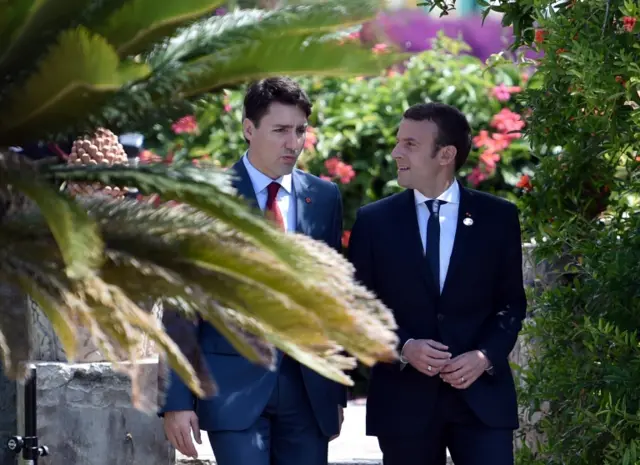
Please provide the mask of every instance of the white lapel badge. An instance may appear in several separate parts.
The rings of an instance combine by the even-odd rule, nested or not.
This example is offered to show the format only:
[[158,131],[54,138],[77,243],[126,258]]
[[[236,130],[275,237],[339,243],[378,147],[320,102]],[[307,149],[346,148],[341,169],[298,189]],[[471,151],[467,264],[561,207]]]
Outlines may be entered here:
[[466,226],[472,226],[474,222],[472,218],[470,217],[466,217],[465,219],[464,217],[463,224]]

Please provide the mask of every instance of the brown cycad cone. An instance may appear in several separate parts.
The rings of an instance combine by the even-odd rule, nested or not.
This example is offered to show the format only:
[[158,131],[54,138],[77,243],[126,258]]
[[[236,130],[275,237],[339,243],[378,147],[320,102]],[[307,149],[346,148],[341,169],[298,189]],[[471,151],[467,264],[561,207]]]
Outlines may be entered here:
[[[102,165],[109,166],[128,163],[127,155],[116,134],[105,128],[98,128],[93,135],[80,137],[73,143],[71,152],[68,159],[68,164],[93,166]],[[126,188],[122,189],[118,187],[103,186],[99,183],[94,183],[90,185],[79,183],[69,183],[68,189],[72,195],[85,195],[104,194],[111,195],[115,197],[122,197],[126,192]]]

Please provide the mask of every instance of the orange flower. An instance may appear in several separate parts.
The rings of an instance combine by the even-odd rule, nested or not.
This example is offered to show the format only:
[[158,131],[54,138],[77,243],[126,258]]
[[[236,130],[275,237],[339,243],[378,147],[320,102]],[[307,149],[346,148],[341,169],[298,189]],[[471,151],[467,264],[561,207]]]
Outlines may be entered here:
[[525,175],[522,175],[520,179],[516,185],[517,188],[520,188],[526,191],[531,191],[533,187],[531,181],[530,177],[528,175],[524,174]]
[[540,44],[544,41],[546,33],[543,29],[537,29],[535,32],[535,42],[539,44]]

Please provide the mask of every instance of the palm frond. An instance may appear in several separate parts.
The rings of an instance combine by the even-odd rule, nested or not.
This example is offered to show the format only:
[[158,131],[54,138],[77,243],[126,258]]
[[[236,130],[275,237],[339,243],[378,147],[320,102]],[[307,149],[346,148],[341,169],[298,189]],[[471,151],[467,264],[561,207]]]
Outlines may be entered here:
[[0,185],[10,185],[28,197],[39,210],[47,222],[61,252],[68,277],[79,278],[88,274],[101,265],[103,245],[96,223],[89,218],[85,210],[68,197],[59,193],[37,176],[37,172],[34,166],[23,157],[17,154],[8,153],[4,154],[0,152]]
[[18,145],[25,142],[31,142],[36,137],[44,135],[45,128],[51,131],[61,130],[77,119],[79,115],[87,114],[105,101],[107,96],[116,92],[127,83],[145,77],[150,71],[146,64],[124,63],[120,61],[114,49],[101,37],[81,27],[63,32],[58,42],[48,53],[39,65],[37,73],[33,74],[20,88],[14,90],[0,114],[0,145]]
[[36,44],[51,41],[62,31],[73,23],[78,13],[87,4],[86,0],[21,0],[7,2],[0,11],[0,27],[0,75],[5,76],[11,73],[13,68],[23,69],[25,62],[29,63],[37,59],[47,49]]
[[56,182],[70,181],[77,182],[98,182],[104,185],[134,187],[145,193],[156,193],[165,201],[172,200],[188,204],[213,218],[217,219],[251,237],[256,243],[270,251],[285,263],[301,272],[306,269],[303,263],[295,262],[295,246],[275,230],[272,225],[262,219],[240,199],[232,195],[234,191],[231,184],[233,172],[212,169],[203,169],[187,166],[145,165],[134,167],[81,167],[64,165],[42,167],[42,176]]
[[258,42],[269,37],[278,37],[285,41],[288,36],[319,35],[350,27],[375,17],[381,6],[380,0],[364,0],[356,2],[346,2],[339,0],[330,0],[314,4],[296,5],[268,11],[260,10],[239,10],[227,14],[201,20],[184,29],[177,35],[154,49],[147,57],[147,62],[154,67],[162,66],[168,62],[188,61],[236,46],[241,43]]
[[[187,88],[180,89],[179,95],[187,98],[216,90],[243,82],[264,78],[276,74],[283,74],[291,76],[348,76],[373,75],[405,58],[406,55],[392,53],[376,54],[356,43],[341,43],[336,40],[327,40],[324,36],[308,35],[289,36],[286,40],[276,37],[265,37],[260,40],[237,44],[237,45],[201,58],[186,66],[184,71],[193,77]],[[190,66],[197,66],[194,71]]]
[[146,50],[151,44],[155,44],[158,40],[171,35],[178,27],[211,13],[222,4],[225,0],[188,0],[159,2],[155,0],[131,0],[106,19],[103,26],[97,28],[96,31],[105,37],[109,42],[115,46],[120,57],[138,54]]

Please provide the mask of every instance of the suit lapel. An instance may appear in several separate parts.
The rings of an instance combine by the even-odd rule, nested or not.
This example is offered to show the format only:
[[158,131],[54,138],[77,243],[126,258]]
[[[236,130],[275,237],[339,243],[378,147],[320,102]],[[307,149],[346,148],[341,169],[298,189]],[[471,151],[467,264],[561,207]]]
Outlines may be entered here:
[[234,170],[235,176],[232,182],[233,187],[237,190],[239,195],[246,199],[250,206],[257,209],[259,207],[252,183],[249,175],[244,164],[241,160],[235,163],[232,169]]
[[397,210],[398,240],[399,247],[403,249],[401,256],[407,257],[409,267],[421,276],[429,292],[438,296],[440,290],[436,288],[435,281],[425,256],[423,244],[419,228],[414,195],[412,190],[407,190],[399,196],[400,204]]
[[292,174],[292,184],[293,196],[295,200],[296,232],[311,236],[311,232],[309,228],[311,224],[310,217],[313,206],[313,199],[306,181],[305,177],[297,171],[295,169]]
[[452,282],[455,278],[455,274],[468,254],[469,246],[474,236],[477,226],[473,226],[473,222],[477,221],[476,216],[475,201],[474,203],[473,192],[468,190],[460,184],[460,200],[456,230],[453,248],[442,293],[443,296],[452,286]]

